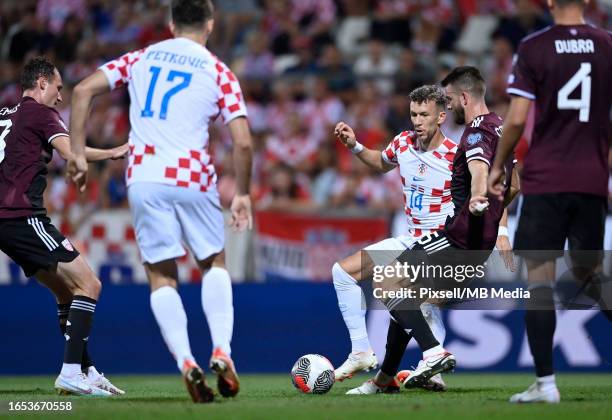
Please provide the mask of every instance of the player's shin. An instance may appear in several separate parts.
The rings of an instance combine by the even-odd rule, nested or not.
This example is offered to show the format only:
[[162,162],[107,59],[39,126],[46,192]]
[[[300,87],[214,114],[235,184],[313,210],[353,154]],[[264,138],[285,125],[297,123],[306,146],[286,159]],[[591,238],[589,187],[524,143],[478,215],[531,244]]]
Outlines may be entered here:
[[85,296],[75,296],[70,306],[66,323],[66,330],[64,336],[66,340],[65,347],[64,360],[61,375],[68,377],[72,377],[81,373],[81,365],[84,349],[89,336],[92,321],[96,305],[96,300]]
[[169,349],[176,359],[179,370],[182,371],[185,362],[193,361],[193,358],[190,347],[187,330],[187,318],[179,293],[172,287],[168,286],[164,286],[152,292],[150,298],[151,307],[164,339]]
[[443,322],[442,313],[440,309],[437,305],[429,303],[424,303],[420,306],[426,321],[430,328],[434,336],[441,346],[445,346],[444,345],[446,334],[446,330]]
[[332,268],[333,285],[336,291],[339,307],[351,340],[353,353],[365,352],[371,349],[368,338],[365,317],[366,311],[363,306],[362,299],[362,291],[355,279],[351,276],[337,263]]
[[214,348],[219,348],[230,357],[231,353],[230,343],[232,339],[234,315],[231,279],[227,270],[219,267],[211,267],[202,278],[201,300],[202,306],[208,323]]
[[376,378],[378,383],[386,383],[386,377],[393,377],[396,375],[407,346],[411,337],[395,320],[391,319],[388,330],[385,356],[380,371],[385,377]]
[[[61,333],[63,337],[66,333],[66,325],[68,318],[69,311],[71,303],[58,303],[57,306],[58,319]],[[94,364],[89,354],[87,342],[86,342],[83,350],[83,354],[81,362],[81,370],[87,373],[89,368],[94,366]]]
[[543,286],[530,287],[531,298],[530,298],[525,316],[526,330],[530,349],[534,359],[536,374],[539,378],[553,376],[553,338],[556,326],[556,316],[554,307],[553,292],[552,288],[547,285]]
[[[391,315],[404,330],[410,330],[413,336],[419,345],[420,348],[423,352],[424,357],[433,352],[440,352],[444,350],[433,334],[420,309],[394,309],[395,307],[389,309],[390,310]],[[402,307],[402,303],[398,303],[397,307]]]

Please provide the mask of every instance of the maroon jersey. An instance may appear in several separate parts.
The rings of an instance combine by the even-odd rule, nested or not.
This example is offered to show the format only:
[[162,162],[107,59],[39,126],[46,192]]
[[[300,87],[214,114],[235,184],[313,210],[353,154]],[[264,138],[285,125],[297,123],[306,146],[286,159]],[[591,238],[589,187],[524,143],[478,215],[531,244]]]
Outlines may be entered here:
[[14,218],[45,214],[46,210],[43,204],[43,193],[46,187],[47,163],[51,160],[53,149],[51,142],[54,138],[63,135],[68,135],[68,131],[59,114],[55,109],[40,104],[30,97],[24,97],[20,103],[13,108],[4,108],[0,110],[0,218]]
[[[489,199],[489,208],[480,216],[474,216],[469,211],[469,201],[471,197],[471,175],[468,168],[468,163],[473,160],[481,160],[490,166],[494,158],[501,132],[502,120],[496,113],[491,113],[476,117],[466,128],[461,138],[459,146],[453,162],[451,186],[451,194],[455,209],[454,217],[447,221],[444,230],[449,241],[461,249],[478,250],[491,250],[495,247],[499,224],[504,210],[503,203],[495,199]],[[510,160],[510,167],[506,166],[506,179],[511,180],[512,160]]]
[[521,175],[521,189],[524,194],[570,192],[608,196],[608,139],[610,135],[610,124],[609,115],[612,98],[612,35],[606,31],[587,25],[564,26],[555,25],[524,38],[519,46],[512,74],[510,75],[508,93],[524,97],[535,101],[536,112],[534,132]]

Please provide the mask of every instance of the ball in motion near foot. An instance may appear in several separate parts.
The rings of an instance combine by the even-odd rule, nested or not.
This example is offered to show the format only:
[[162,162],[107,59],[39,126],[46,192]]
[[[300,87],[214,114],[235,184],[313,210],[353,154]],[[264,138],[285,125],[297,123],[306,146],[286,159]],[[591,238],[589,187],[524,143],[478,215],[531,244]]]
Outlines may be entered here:
[[323,394],[328,392],[332,387],[335,381],[334,367],[327,358],[316,354],[308,354],[299,358],[294,365],[291,371],[291,375],[293,384],[299,391],[309,394]]

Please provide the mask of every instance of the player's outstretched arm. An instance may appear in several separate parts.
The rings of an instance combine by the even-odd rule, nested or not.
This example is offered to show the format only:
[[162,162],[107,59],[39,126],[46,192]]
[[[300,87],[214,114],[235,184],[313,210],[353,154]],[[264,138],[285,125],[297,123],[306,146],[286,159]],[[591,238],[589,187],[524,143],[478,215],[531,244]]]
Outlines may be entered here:
[[369,149],[358,142],[357,142],[355,134],[352,128],[347,124],[343,122],[339,122],[334,129],[334,133],[343,145],[359,158],[363,163],[379,172],[385,173],[396,167],[385,162],[380,151]]
[[233,142],[233,158],[236,177],[237,192],[231,203],[231,209],[232,215],[231,222],[231,226],[234,231],[241,231],[247,228],[252,229],[252,215],[250,195],[250,186],[252,169],[253,149],[251,135],[246,117],[238,117],[230,121],[228,125]]
[[[123,145],[108,149],[102,149],[87,147],[85,149],[85,155],[87,162],[94,162],[104,160],[113,159],[111,160],[121,159],[127,156],[129,150],[128,143],[123,144]],[[53,139],[51,144],[58,152],[62,158],[68,161],[72,155],[70,141],[68,136],[58,136]]]
[[503,168],[504,164],[515,148],[523,132],[531,101],[523,97],[513,96],[510,105],[504,124],[501,138],[499,142],[495,158],[491,170],[488,181],[488,185],[489,193],[496,197],[501,201],[504,200],[503,176],[504,172]]
[[97,71],[79,83],[75,87],[73,91],[70,121],[70,141],[71,153],[67,160],[67,174],[77,185],[80,191],[85,191],[87,176],[87,160],[85,144],[85,125],[92,99],[97,95],[101,94],[110,90],[107,78],[102,71],[98,70]]

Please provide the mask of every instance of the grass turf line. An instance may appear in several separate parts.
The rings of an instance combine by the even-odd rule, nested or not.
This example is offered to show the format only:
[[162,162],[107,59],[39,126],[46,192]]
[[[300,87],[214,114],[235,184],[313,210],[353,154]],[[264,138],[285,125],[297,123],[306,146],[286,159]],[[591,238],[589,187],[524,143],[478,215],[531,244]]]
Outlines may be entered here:
[[[53,390],[54,377],[0,377],[0,418],[7,415],[16,418],[57,418],[62,417],[90,419],[132,419],[145,420],[149,418],[263,419],[309,419],[348,418],[352,419],[421,418],[430,420],[491,419],[588,419],[612,419],[612,374],[562,374],[557,377],[563,399],[560,405],[512,405],[506,402],[512,393],[524,390],[534,380],[530,374],[458,374],[444,375],[450,390],[444,393],[435,393],[419,390],[403,390],[397,395],[351,396],[343,395],[347,390],[361,384],[368,376],[362,375],[335,385],[329,393],[324,395],[302,395],[292,387],[289,375],[242,375],[242,391],[236,399],[224,399],[218,395],[215,403],[198,405],[191,403],[179,375],[149,376],[108,375],[112,381],[127,392],[126,396],[109,398],[83,397],[59,397]],[[72,412],[8,413],[8,401],[73,401]],[[208,375],[209,383],[214,384],[214,376]]]

